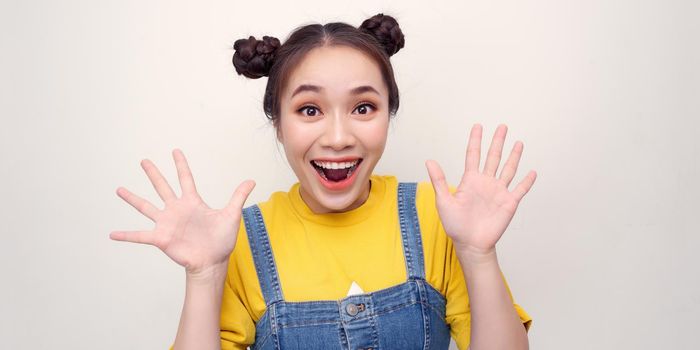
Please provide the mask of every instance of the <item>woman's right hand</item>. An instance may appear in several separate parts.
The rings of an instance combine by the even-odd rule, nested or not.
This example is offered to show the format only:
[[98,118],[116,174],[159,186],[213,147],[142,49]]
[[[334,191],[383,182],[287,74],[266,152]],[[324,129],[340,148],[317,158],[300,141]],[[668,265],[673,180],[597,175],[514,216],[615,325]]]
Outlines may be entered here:
[[151,161],[144,159],[141,165],[165,205],[164,209],[160,210],[146,200],[121,187],[117,188],[116,194],[123,199],[155,223],[155,228],[151,231],[113,231],[109,237],[114,240],[154,245],[160,249],[174,261],[185,268],[188,274],[197,274],[213,266],[226,264],[229,257],[235,246],[244,203],[256,184],[253,180],[247,180],[240,184],[233,194],[227,206],[221,209],[212,209],[204,202],[197,192],[192,175],[182,150],[174,149],[173,156],[183,194],[178,198],[163,176]]

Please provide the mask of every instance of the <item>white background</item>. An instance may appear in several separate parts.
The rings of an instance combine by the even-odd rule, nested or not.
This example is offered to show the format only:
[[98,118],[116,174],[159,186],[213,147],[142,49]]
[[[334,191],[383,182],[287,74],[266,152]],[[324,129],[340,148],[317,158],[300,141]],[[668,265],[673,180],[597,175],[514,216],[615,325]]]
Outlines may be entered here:
[[343,21],[356,25],[380,11],[397,18],[406,36],[406,47],[392,58],[401,95],[399,114],[392,123],[387,149],[375,172],[396,175],[401,181],[427,181],[424,159],[438,159],[454,184],[461,174],[469,127],[482,122],[485,148],[499,122],[509,126],[506,150],[521,139],[525,147],[517,182],[532,168],[539,176],[498,246],[499,258],[516,300],[535,318],[529,337],[532,349],[691,349],[697,347],[697,328],[700,323],[700,241],[697,227],[699,187],[700,7],[696,1],[415,1],[291,1],[274,4],[267,1],[119,1],[3,1],[0,10],[0,194],[0,269],[0,347],[4,349],[165,349],[174,339],[184,295],[184,270],[154,247],[113,241],[107,237],[112,230],[152,229],[152,222],[114,194],[121,185],[161,206],[161,202],[138,163],[151,158],[175,187],[178,183],[170,151],[177,147],[185,151],[202,197],[213,207],[223,207],[239,181],[252,177],[258,184],[247,204],[267,199],[274,190],[286,190],[296,180],[261,110],[265,79],[249,80],[235,74],[231,61],[233,41],[251,35],[284,38],[297,26],[313,22]]

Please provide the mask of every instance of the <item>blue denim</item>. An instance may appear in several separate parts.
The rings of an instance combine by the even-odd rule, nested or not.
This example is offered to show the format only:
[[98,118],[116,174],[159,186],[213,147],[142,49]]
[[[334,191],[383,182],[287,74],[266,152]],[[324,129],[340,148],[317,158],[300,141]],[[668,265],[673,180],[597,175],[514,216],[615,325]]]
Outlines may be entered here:
[[266,349],[403,349],[448,349],[450,341],[450,330],[445,321],[445,311],[446,301],[443,295],[425,280],[423,250],[415,203],[416,183],[400,183],[398,187],[398,212],[408,279],[403,283],[373,292],[349,296],[340,300],[289,302],[284,300],[274,259],[265,225],[259,208],[256,204],[243,210],[243,216],[258,277],[266,305],[266,311],[256,325],[255,343],[251,346],[251,350]]

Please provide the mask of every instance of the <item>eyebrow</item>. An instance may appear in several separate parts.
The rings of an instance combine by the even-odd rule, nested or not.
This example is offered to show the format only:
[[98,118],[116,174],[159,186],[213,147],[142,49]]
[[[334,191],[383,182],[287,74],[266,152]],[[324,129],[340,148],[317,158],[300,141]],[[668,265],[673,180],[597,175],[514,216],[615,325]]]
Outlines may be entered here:
[[[294,97],[297,94],[306,91],[316,92],[316,93],[320,92],[325,89],[319,86],[307,84],[302,84],[295,89],[290,97]],[[371,86],[367,85],[363,85],[350,90],[350,94],[357,95],[367,92],[371,92],[380,95],[376,89]]]

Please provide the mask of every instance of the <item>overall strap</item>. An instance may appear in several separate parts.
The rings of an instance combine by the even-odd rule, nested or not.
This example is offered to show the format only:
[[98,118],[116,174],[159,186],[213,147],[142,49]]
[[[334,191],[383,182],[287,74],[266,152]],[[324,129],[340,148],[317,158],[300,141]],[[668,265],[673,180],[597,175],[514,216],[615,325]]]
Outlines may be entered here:
[[399,183],[398,188],[398,204],[399,220],[403,244],[408,279],[425,279],[423,251],[420,228],[415,203],[417,183]]
[[279,279],[268,235],[260,209],[256,204],[247,208],[243,209],[243,217],[253,259],[261,289],[267,306],[275,302],[283,300]]

